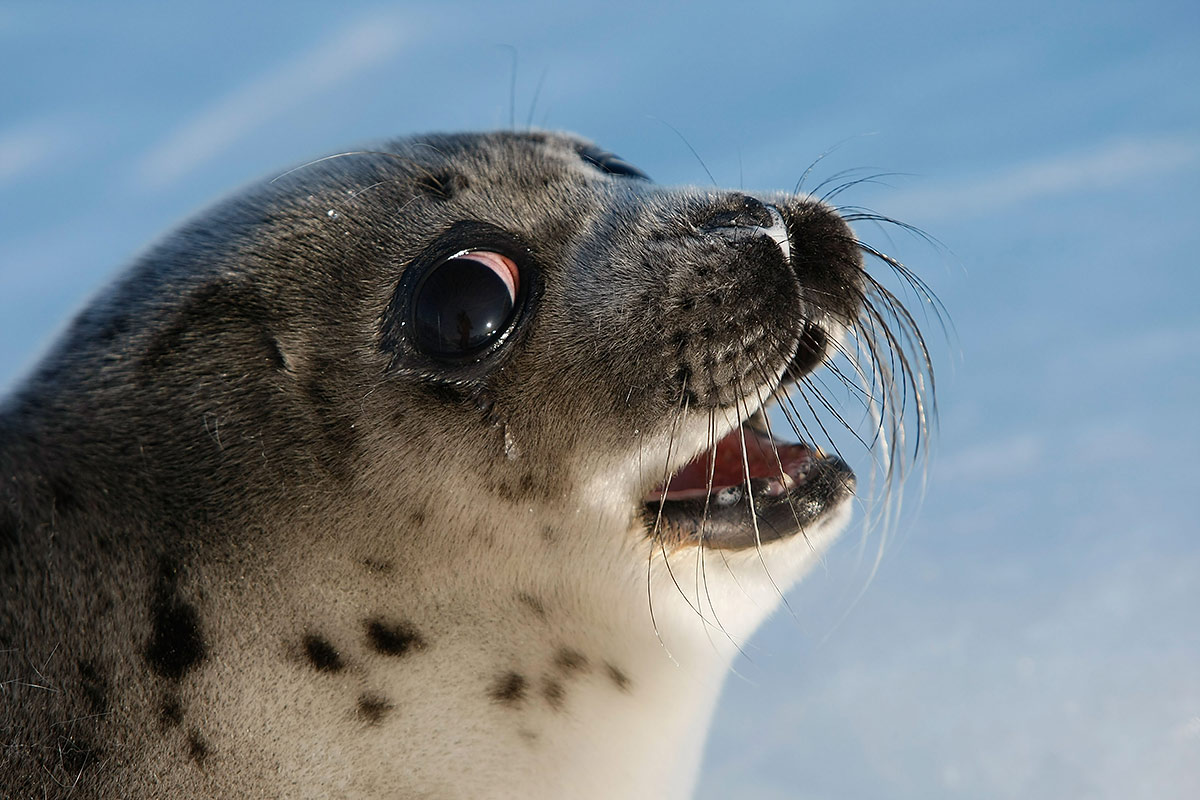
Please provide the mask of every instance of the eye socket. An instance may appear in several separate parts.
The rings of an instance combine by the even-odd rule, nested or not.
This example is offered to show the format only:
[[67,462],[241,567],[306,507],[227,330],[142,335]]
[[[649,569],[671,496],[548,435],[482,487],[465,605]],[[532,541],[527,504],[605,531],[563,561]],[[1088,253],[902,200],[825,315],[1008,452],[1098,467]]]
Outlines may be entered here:
[[483,250],[463,250],[436,263],[425,272],[412,295],[411,313],[413,342],[420,351],[435,358],[457,359],[478,354],[504,336],[512,321],[520,287],[519,269],[512,259],[494,252]]

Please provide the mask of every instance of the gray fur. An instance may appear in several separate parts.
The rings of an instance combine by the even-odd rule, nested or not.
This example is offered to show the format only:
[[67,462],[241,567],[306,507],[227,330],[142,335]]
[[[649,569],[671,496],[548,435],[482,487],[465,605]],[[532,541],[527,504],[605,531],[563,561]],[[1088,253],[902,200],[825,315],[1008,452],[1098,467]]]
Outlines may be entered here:
[[[518,786],[480,783],[466,773],[497,774],[554,740],[556,727],[594,695],[617,707],[651,684],[625,616],[606,616],[605,581],[630,583],[630,608],[643,603],[648,540],[638,500],[663,477],[667,454],[661,446],[683,407],[745,415],[749,386],[776,381],[794,355],[805,324],[849,325],[862,299],[861,263],[849,229],[828,208],[805,197],[760,196],[783,211],[797,254],[789,270],[769,238],[725,235],[760,224],[761,205],[739,192],[663,188],[637,178],[606,174],[580,157],[580,140],[559,134],[498,133],[409,139],[307,165],[215,206],[157,245],[79,316],[52,352],[3,405],[0,415],[0,775],[5,797],[380,797],[523,796]],[[388,310],[407,265],[463,219],[489,223],[529,244],[539,271],[527,318],[492,363],[444,372],[385,343]],[[649,466],[621,486],[629,502],[596,512],[582,495],[588,485],[642,455]],[[676,466],[699,451],[691,443],[671,456]],[[654,630],[638,620],[637,640],[653,643]],[[597,558],[597,540],[611,541],[611,557]]]

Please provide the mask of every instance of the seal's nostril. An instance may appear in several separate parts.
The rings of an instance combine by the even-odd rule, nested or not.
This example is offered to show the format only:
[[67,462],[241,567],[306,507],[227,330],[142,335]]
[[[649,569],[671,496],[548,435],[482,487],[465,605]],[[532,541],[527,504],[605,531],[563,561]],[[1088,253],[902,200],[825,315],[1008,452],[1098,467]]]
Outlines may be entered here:
[[731,193],[723,197],[721,206],[711,210],[709,214],[700,224],[705,234],[718,236],[730,241],[743,241],[765,235],[771,238],[778,246],[786,263],[791,263],[791,243],[787,223],[777,206],[767,204],[752,196],[740,193]]
[[726,196],[722,205],[714,209],[711,215],[701,223],[706,230],[713,230],[725,228],[746,228],[769,227],[773,221],[768,207],[761,201],[749,195],[734,193]]

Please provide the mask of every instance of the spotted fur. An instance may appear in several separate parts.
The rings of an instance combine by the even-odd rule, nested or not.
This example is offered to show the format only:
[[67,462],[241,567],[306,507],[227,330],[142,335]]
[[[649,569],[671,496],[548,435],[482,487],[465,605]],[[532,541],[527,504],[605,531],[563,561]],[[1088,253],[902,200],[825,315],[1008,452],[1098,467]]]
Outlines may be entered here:
[[[643,502],[648,491],[771,398],[791,369],[797,379],[827,356],[826,345],[875,307],[856,238],[832,208],[808,196],[658,187],[625,161],[571,135],[532,132],[407,138],[305,164],[213,207],[152,248],[81,313],[47,357],[0,407],[0,778],[6,798],[206,797],[679,798],[691,793],[709,716],[728,665],[742,643],[841,529],[849,512],[850,483],[834,485],[797,534],[706,559],[703,544],[665,538]],[[502,246],[520,253],[523,306],[507,340],[474,362],[442,363],[413,348],[403,314],[412,274],[446,248]],[[868,357],[881,365],[903,342],[880,333]]]

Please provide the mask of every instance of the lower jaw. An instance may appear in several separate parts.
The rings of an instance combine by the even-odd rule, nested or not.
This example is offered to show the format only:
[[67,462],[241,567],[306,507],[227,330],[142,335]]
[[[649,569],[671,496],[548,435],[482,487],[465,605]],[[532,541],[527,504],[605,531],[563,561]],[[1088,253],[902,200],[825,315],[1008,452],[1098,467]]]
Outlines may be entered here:
[[855,493],[855,474],[841,458],[819,453],[803,443],[779,443],[766,430],[759,414],[684,467],[668,482],[647,497],[640,511],[651,539],[671,547],[699,546],[711,549],[741,550],[796,536],[820,525],[824,519]]

